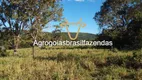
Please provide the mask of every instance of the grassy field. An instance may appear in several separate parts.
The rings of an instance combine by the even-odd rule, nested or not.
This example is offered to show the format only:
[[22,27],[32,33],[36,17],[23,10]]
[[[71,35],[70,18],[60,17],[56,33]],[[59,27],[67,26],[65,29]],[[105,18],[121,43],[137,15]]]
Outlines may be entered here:
[[101,49],[42,49],[36,48],[36,55],[35,59],[33,59],[31,54],[31,50],[32,49],[29,48],[25,49],[19,49],[18,52],[18,56],[12,56],[12,51],[10,50],[8,51],[9,55],[10,56],[4,57],[0,57],[0,80],[122,80],[120,79],[127,80],[142,80],[142,53],[139,51],[117,51],[113,52],[109,50]]

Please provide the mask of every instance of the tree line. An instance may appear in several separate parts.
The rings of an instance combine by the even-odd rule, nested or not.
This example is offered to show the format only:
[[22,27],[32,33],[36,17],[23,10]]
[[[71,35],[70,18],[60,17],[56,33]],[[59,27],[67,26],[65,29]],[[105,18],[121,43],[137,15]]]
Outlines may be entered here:
[[142,47],[142,0],[106,0],[101,7],[100,11],[99,11],[95,14],[94,19],[98,24],[102,31],[103,32],[99,34],[97,39],[100,40],[105,39],[112,40],[114,44],[114,48],[115,47],[119,49],[138,49]]

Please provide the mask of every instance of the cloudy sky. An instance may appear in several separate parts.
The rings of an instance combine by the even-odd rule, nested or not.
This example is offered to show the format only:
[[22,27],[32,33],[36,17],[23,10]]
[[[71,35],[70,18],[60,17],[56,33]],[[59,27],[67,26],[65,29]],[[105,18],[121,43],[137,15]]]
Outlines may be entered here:
[[[99,33],[99,28],[97,24],[96,23],[93,18],[96,12],[98,12],[100,9],[100,7],[104,1],[105,0],[62,0],[61,4],[62,4],[64,9],[63,16],[65,18],[70,22],[76,22],[80,20],[81,17],[83,19],[81,20],[85,23],[86,23],[87,26],[85,28],[81,28],[80,32],[92,33],[95,34]],[[69,28],[70,32],[77,32],[78,28],[77,26],[72,25],[71,24]],[[66,29],[61,30],[64,32],[66,32]]]

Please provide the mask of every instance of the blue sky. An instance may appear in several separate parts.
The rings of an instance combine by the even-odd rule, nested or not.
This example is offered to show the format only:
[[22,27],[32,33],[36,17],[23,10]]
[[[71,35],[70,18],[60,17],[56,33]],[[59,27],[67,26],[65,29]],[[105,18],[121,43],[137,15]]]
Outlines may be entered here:
[[[81,17],[83,19],[81,20],[85,23],[86,23],[87,26],[85,28],[81,28],[80,32],[91,33],[95,34],[99,33],[99,28],[97,24],[94,20],[93,18],[96,12],[98,12],[100,10],[100,6],[101,6],[104,0],[62,0],[61,4],[62,4],[64,9],[63,16],[65,18],[70,22],[76,22],[80,20]],[[69,27],[69,31],[72,32],[77,32],[78,28],[77,26],[72,25]],[[66,30],[64,27],[62,31],[65,32],[66,32]],[[50,29],[53,30],[55,29]],[[52,24],[54,24],[53,22]]]

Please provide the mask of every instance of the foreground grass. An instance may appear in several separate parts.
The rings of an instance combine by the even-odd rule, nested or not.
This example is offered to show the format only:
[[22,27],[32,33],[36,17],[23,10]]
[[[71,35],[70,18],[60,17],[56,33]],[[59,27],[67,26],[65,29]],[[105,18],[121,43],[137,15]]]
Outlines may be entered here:
[[31,49],[19,49],[18,52],[18,56],[11,56],[12,51],[7,51],[11,54],[7,57],[0,57],[0,80],[118,80],[122,79],[126,80],[142,80],[142,54],[139,52],[132,51],[124,52],[122,51],[112,52],[108,50],[100,49],[49,49],[45,50],[45,49],[42,50],[37,48],[36,51],[36,55],[35,59],[32,58],[31,53]]

